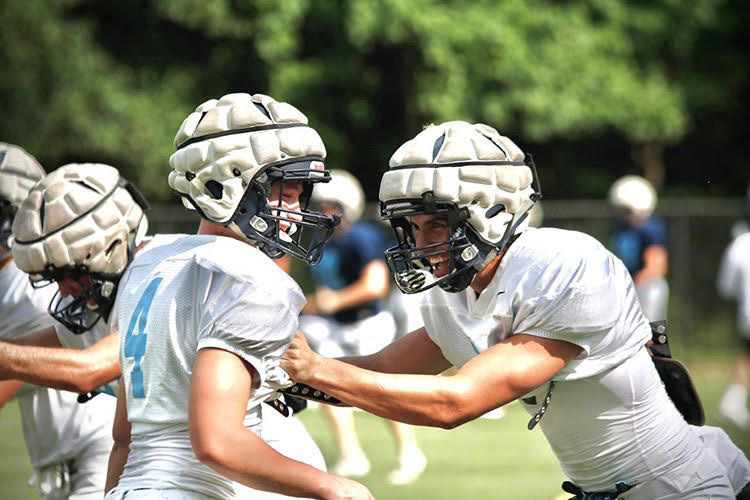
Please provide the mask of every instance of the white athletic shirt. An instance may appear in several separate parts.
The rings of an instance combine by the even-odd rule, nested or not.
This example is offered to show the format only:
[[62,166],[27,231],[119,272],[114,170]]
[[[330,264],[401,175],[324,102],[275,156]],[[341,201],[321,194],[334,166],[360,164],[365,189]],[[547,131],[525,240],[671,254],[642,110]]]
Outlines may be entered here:
[[[37,470],[75,457],[94,442],[104,440],[111,447],[111,427],[114,414],[114,398],[107,398],[111,401],[91,401],[85,404],[79,404],[75,393],[25,384],[18,395],[24,437],[32,467]],[[27,274],[20,271],[11,260],[0,271],[0,337],[9,339],[21,337],[53,325],[54,321],[46,310],[57,289],[54,284],[40,289],[31,288]]]
[[287,380],[277,364],[297,329],[297,319],[305,299],[297,284],[264,254],[251,246],[228,237],[198,235],[185,237],[138,255],[123,276],[118,292],[117,309],[121,335],[121,359],[132,437],[129,456],[118,486],[123,490],[131,488],[176,488],[221,498],[231,498],[233,494],[231,482],[197,460],[193,452],[188,431],[188,403],[192,366],[201,348],[220,348],[236,354],[255,368],[260,379],[249,395],[248,410],[244,424],[259,435],[261,431],[261,402],[276,396],[280,383]]
[[725,298],[738,300],[738,312],[737,323],[739,331],[744,338],[750,339],[750,231],[736,237],[724,252],[717,280],[717,288]]
[[[421,310],[429,336],[441,349],[447,360],[459,367],[486,349],[515,334],[521,333],[570,342],[583,348],[581,354],[554,377],[556,385],[551,395],[551,402],[540,425],[565,474],[586,491],[611,491],[617,482],[639,483],[698,459],[702,452],[702,445],[669,399],[644,347],[651,335],[649,325],[640,309],[632,280],[622,262],[591,237],[582,233],[549,228],[529,228],[513,243],[503,258],[493,279],[477,298],[472,288],[452,295],[436,287],[427,293]],[[524,406],[532,416],[541,405],[549,387],[548,382],[525,396]]]

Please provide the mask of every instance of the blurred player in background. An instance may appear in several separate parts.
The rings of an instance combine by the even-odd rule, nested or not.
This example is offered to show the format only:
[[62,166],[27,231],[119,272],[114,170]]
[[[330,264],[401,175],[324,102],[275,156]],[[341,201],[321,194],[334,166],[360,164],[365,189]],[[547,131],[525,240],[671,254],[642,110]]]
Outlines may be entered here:
[[[744,231],[735,231],[735,237],[725,251],[721,263],[717,280],[717,287],[720,294],[727,299],[737,300],[737,329],[741,344],[740,353],[736,361],[734,378],[731,384],[721,399],[719,409],[721,415],[744,429],[750,429],[750,414],[747,403],[747,395],[750,384],[750,232]],[[745,209],[745,223],[750,225],[750,190],[749,188]]]
[[[300,321],[300,327],[315,351],[326,357],[335,357],[372,354],[395,340],[396,328],[393,315],[383,307],[390,288],[390,276],[382,255],[385,248],[385,238],[377,224],[360,219],[365,207],[364,192],[358,180],[349,172],[342,170],[331,170],[331,182],[316,186],[312,199],[321,212],[330,215],[341,215],[342,219],[324,253],[320,263],[311,269],[317,288],[309,298]],[[370,464],[363,450],[356,430],[352,408],[323,405],[323,409],[333,431],[338,450],[338,462],[330,469],[335,474],[351,477],[362,477],[370,471]],[[389,473],[388,479],[391,484],[406,484],[415,481],[426,466],[426,458],[419,447],[413,429],[408,425],[392,421],[388,421],[396,442],[398,457],[398,467]]]
[[662,219],[652,216],[657,203],[657,194],[650,182],[640,176],[628,175],[617,180],[610,189],[609,200],[616,213],[618,223],[612,236],[611,245],[612,251],[624,262],[636,285],[636,291],[644,314],[649,321],[665,320],[667,316],[669,289],[666,279],[668,268],[668,256],[667,247],[668,235],[666,225]]
[[[730,440],[716,440],[732,449],[719,454],[733,458],[731,472],[685,420],[669,397],[645,345],[652,337],[650,325],[642,313],[631,277],[622,262],[590,236],[574,231],[527,228],[527,213],[541,194],[533,165],[518,146],[489,126],[464,122],[450,122],[428,127],[394,152],[380,186],[381,212],[392,224],[399,245],[386,251],[386,259],[397,283],[404,293],[426,292],[421,310],[425,326],[372,355],[332,360],[313,354],[302,335],[297,335],[280,364],[294,378],[377,415],[414,424],[451,429],[518,398],[531,417],[528,429],[539,425],[568,480],[562,486],[576,498],[679,499],[733,498],[750,480],[750,463]],[[452,377],[432,377],[453,365],[460,369]]]
[[231,480],[262,490],[293,496],[324,498],[373,498],[361,484],[325,473],[318,447],[298,443],[297,460],[281,455],[262,440],[265,424],[262,402],[274,402],[289,379],[273,363],[283,353],[297,328],[304,297],[296,283],[270,259],[289,253],[309,263],[316,263],[338,220],[306,209],[314,184],[331,179],[324,167],[325,148],[316,131],[307,125],[307,118],[292,106],[263,95],[231,94],[203,103],[184,120],[175,138],[176,151],[171,157],[170,186],[181,195],[186,207],[197,209],[202,218],[197,235],[184,237],[137,256],[124,275],[118,295],[117,321],[123,333],[121,344],[122,377],[113,432],[116,441],[109,462],[107,499],[233,498],[235,494]]
[[[56,299],[56,287],[38,288],[32,286],[27,275],[16,266],[10,253],[11,222],[17,218],[16,227],[23,226],[28,213],[27,208],[19,208],[34,184],[44,176],[44,172],[35,159],[22,149],[11,145],[0,144],[0,202],[2,213],[0,251],[3,255],[0,259],[0,337],[19,344],[0,343],[0,378],[14,377],[41,385],[83,392],[88,392],[115,376],[119,369],[115,355],[109,358],[115,369],[107,369],[107,359],[98,348],[86,353],[62,348],[62,343],[93,342],[97,339],[91,334],[82,334],[80,338],[52,319],[47,309]],[[101,498],[105,482],[107,458],[112,445],[111,428],[114,411],[114,399],[101,397],[83,404],[78,403],[76,393],[25,384],[18,396],[25,439],[34,473],[33,482],[38,482],[43,499],[86,499]],[[45,227],[56,214],[46,214],[50,217],[43,221],[39,214],[34,214],[34,224]],[[103,370],[104,378],[92,373],[92,367]],[[39,189],[34,187],[33,194],[38,195]],[[20,266],[26,269],[25,261]]]

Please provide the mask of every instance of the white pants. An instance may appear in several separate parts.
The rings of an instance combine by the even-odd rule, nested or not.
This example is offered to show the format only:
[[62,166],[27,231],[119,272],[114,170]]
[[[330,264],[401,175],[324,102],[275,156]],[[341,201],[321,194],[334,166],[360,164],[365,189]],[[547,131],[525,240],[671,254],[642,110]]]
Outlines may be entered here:
[[67,461],[49,466],[35,471],[29,481],[30,485],[38,483],[40,490],[40,496],[45,500],[98,500],[102,498],[106,477],[108,459],[111,448],[108,442],[101,443],[94,442],[77,456]]
[[667,281],[663,278],[660,278],[647,281],[636,287],[636,292],[644,314],[649,321],[658,321],[667,319],[667,310],[669,295],[669,287]]
[[626,500],[735,500],[735,493],[726,475],[724,467],[706,449],[698,463],[690,462],[664,476],[654,478],[638,485],[617,497]]
[[699,435],[709,453],[721,463],[730,482],[736,495],[747,485],[750,484],[750,462],[743,452],[734,444],[724,430],[717,427],[707,426],[697,427],[691,426],[695,433]]
[[316,316],[304,315],[300,317],[299,324],[300,329],[305,335],[312,349],[320,355],[331,358],[346,356],[365,355],[374,353],[382,349],[395,339],[396,327],[393,317],[389,312],[381,311],[381,312],[363,320],[346,324],[330,319]]

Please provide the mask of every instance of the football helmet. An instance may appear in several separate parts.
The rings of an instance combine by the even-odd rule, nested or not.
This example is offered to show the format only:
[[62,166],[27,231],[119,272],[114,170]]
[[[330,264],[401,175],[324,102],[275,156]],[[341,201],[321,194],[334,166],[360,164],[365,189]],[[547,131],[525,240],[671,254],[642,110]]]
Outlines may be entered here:
[[12,234],[12,223],[17,210],[28,194],[33,185],[45,176],[45,171],[34,157],[18,146],[0,142],[0,259],[4,259],[10,252],[10,241]]
[[68,164],[52,172],[34,186],[19,209],[13,224],[14,243],[12,247],[13,256],[17,266],[30,275],[32,285],[38,288],[70,277],[82,284],[83,292],[78,296],[63,296],[59,289],[50,303],[49,312],[53,317],[75,333],[87,331],[101,319],[107,320],[116,296],[117,284],[133,257],[134,251],[147,231],[147,219],[143,211],[149,206],[136,188],[121,177],[116,168],[102,164]]
[[653,186],[649,181],[642,177],[634,175],[627,175],[614,182],[609,191],[609,200],[611,205],[617,209],[633,215],[636,219],[643,220],[651,216],[657,204],[657,195]]
[[343,219],[349,223],[353,223],[360,219],[364,211],[365,205],[365,197],[363,189],[356,177],[346,170],[338,169],[333,169],[330,171],[331,181],[327,183],[317,185],[312,195],[312,201],[316,203],[334,203],[341,207],[343,215]]
[[[311,211],[307,208],[314,184],[328,182],[331,176],[323,164],[326,153],[323,143],[317,132],[309,126],[307,118],[294,107],[265,95],[236,93],[204,102],[184,120],[175,138],[176,151],[170,157],[171,171],[168,184],[181,196],[185,207],[198,210],[202,217],[214,223],[222,224],[249,241],[273,259],[287,253],[313,264],[320,260],[323,248],[340,219]],[[298,205],[286,205],[281,199],[269,201],[272,183],[280,182],[282,194],[285,182],[301,181],[303,186]]]
[[[477,272],[509,245],[513,236],[527,228],[529,211],[541,195],[534,165],[530,155],[526,155],[508,138],[501,135],[492,127],[460,121],[452,121],[435,126],[429,126],[397,150],[390,159],[390,170],[383,175],[380,188],[381,217],[389,221],[396,235],[397,245],[386,251],[385,258],[399,288],[405,293],[416,293],[437,286],[449,292],[458,292],[468,287]],[[444,216],[452,234],[446,241],[418,246],[408,217],[424,214],[435,214]],[[437,277],[429,258],[448,253],[452,269],[445,276]]]

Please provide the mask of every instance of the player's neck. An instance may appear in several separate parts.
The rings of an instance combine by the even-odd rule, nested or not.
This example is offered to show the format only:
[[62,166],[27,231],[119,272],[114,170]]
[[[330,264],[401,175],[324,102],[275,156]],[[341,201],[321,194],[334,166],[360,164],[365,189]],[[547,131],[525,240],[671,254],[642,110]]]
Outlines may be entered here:
[[489,284],[492,280],[496,272],[500,262],[505,252],[505,251],[494,258],[480,271],[476,275],[472,281],[470,286],[478,296]]
[[242,237],[230,229],[220,224],[213,223],[205,219],[201,219],[200,225],[197,234],[202,235],[215,235],[229,237],[250,245],[255,246],[247,239]]

